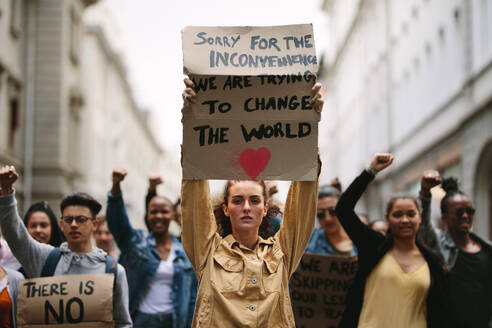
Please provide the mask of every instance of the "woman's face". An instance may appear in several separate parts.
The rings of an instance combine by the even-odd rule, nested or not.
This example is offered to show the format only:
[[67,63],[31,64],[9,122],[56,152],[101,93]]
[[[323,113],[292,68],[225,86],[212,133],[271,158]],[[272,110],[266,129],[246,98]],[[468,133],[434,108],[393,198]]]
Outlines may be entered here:
[[442,214],[442,218],[446,225],[449,231],[455,234],[460,233],[467,234],[471,232],[475,210],[472,205],[471,201],[466,196],[462,195],[455,195],[455,196],[448,198],[446,202],[446,212]]
[[175,217],[173,205],[169,200],[163,197],[156,196],[150,201],[148,211],[148,222],[151,230],[154,234],[167,233],[169,224]]
[[416,206],[415,202],[411,199],[402,198],[394,201],[392,208],[389,214],[387,214],[387,220],[389,225],[395,238],[415,238],[421,222],[421,214]]
[[254,231],[258,232],[264,216],[266,215],[269,206],[265,204],[265,200],[263,194],[263,187],[255,181],[238,181],[229,186],[229,193],[227,201],[228,205],[223,205],[223,209],[226,216],[230,217],[233,235],[244,233],[250,233]]
[[27,229],[30,235],[38,242],[48,244],[51,238],[51,233],[52,229],[51,222],[47,214],[41,211],[36,211],[38,212],[33,212],[30,216],[28,220]]
[[329,196],[318,199],[317,204],[317,215],[318,221],[321,227],[325,232],[326,236],[330,236],[338,234],[343,228],[340,223],[337,216],[336,217],[335,209],[338,201],[338,197],[334,196]]

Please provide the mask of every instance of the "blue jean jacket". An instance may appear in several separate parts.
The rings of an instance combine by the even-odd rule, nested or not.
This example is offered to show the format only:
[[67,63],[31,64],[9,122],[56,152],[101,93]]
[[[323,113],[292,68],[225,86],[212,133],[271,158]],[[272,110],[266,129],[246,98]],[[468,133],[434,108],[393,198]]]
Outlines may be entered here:
[[[331,244],[327,239],[324,230],[320,228],[316,228],[313,232],[305,252],[308,253],[322,254],[331,255],[336,255],[335,250]],[[358,254],[356,246],[354,245],[350,255],[355,256]]]
[[[109,191],[108,196],[106,216],[109,229],[114,236],[116,242],[121,251],[119,261],[126,269],[129,287],[130,303],[130,314],[134,317],[141,302],[147,293],[151,281],[157,270],[161,260],[157,250],[155,240],[152,233],[145,237],[142,230],[133,229],[128,218],[122,195],[114,196]],[[173,328],[182,328],[191,327],[194,309],[198,283],[191,264],[184,251],[182,244],[175,238],[171,236],[173,242],[176,246],[175,257],[173,264],[174,269],[172,290],[173,312]]]

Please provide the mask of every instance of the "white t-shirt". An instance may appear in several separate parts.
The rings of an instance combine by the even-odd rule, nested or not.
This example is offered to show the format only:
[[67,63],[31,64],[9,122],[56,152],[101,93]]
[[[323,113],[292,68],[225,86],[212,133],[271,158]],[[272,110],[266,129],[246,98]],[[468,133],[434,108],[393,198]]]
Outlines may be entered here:
[[168,257],[166,261],[161,260],[158,268],[150,283],[149,290],[143,299],[139,306],[139,311],[147,314],[164,313],[170,313],[173,311],[172,292],[173,276],[174,272],[173,265],[173,261],[175,258],[175,244],[173,243]]
[[[0,282],[0,293],[3,292],[4,289],[7,288],[8,284],[8,279],[6,275]],[[10,297],[10,292],[9,295]]]
[[16,271],[21,268],[21,265],[12,253],[12,252],[5,239],[1,238],[0,239],[0,266],[11,269]]

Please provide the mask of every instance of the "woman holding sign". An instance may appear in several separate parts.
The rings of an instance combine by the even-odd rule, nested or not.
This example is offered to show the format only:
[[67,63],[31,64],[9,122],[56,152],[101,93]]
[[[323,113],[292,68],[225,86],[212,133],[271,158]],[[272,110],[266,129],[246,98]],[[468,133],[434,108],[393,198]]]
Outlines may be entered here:
[[362,172],[342,195],[336,207],[336,212],[344,228],[358,248],[359,270],[347,297],[346,308],[339,327],[395,327],[399,328],[416,327],[448,327],[447,318],[447,298],[444,286],[445,274],[439,257],[421,244],[417,237],[421,222],[422,211],[419,201],[416,197],[404,195],[394,197],[388,202],[385,215],[389,225],[389,230],[386,236],[373,230],[361,222],[354,210],[355,205],[375,175],[393,162],[393,156],[389,154],[375,154],[369,167]]
[[[266,203],[266,190],[263,181],[238,180],[228,181],[221,211],[229,222],[228,228],[220,221],[220,235],[210,200],[209,184],[207,180],[182,180],[182,239],[184,248],[193,265],[199,279],[197,300],[193,323],[193,327],[295,327],[288,289],[288,281],[299,263],[314,227],[317,197],[317,181],[292,182],[285,204],[283,221],[280,229],[275,236],[266,239],[262,237],[268,223],[269,207]],[[192,80],[186,79],[185,83],[187,87],[183,94],[186,111],[190,102],[196,102],[196,94],[193,90]],[[319,91],[321,86],[317,83],[313,88],[314,95],[309,102],[319,112],[323,104]]]

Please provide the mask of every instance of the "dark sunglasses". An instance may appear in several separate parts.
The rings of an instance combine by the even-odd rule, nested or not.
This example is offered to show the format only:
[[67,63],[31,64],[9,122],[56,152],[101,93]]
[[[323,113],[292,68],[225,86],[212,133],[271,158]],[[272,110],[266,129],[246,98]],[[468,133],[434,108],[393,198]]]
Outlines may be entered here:
[[323,219],[326,218],[326,212],[327,212],[332,216],[336,216],[336,212],[334,207],[331,207],[325,210],[324,209],[320,210],[317,211],[317,216],[319,219]]
[[89,220],[91,218],[89,218],[85,216],[64,216],[66,217],[62,217],[63,222],[67,224],[72,224],[72,223],[74,219],[77,224],[83,224]]
[[465,208],[460,208],[456,209],[455,213],[458,218],[461,218],[464,214],[465,213],[469,216],[473,216],[475,213],[475,209],[471,207],[467,207]]

